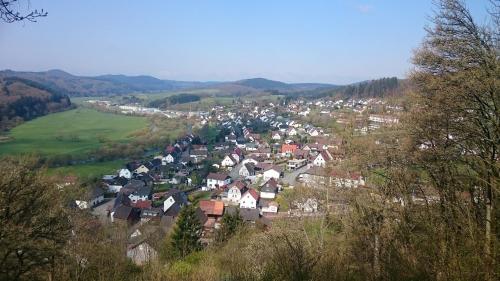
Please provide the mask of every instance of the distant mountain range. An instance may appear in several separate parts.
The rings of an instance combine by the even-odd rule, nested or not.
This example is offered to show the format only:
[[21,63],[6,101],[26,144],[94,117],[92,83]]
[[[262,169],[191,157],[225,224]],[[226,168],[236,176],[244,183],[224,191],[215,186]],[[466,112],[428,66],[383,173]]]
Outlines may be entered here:
[[4,78],[15,77],[34,81],[69,96],[91,96],[118,95],[139,92],[156,92],[189,89],[215,89],[224,95],[242,95],[265,91],[273,91],[288,92],[303,91],[319,89],[333,89],[339,87],[335,85],[315,83],[287,83],[261,78],[255,78],[242,80],[231,82],[208,82],[163,80],[150,76],[103,75],[91,77],[83,76],[78,76],[59,70],[52,70],[41,72],[21,72],[9,70],[0,71],[0,78]]

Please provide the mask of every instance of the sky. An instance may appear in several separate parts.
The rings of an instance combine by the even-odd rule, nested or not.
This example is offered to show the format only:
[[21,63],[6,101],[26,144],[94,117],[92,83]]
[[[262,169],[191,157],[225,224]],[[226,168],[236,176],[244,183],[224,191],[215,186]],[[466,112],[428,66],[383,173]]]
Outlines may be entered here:
[[[0,23],[0,68],[22,71],[42,71],[52,69],[61,69],[76,75],[88,76],[106,74],[150,75],[163,79],[198,81],[229,81],[257,77],[261,77],[288,82],[316,82],[344,84],[383,77],[405,77],[411,68],[412,51],[417,48],[425,35],[424,26],[429,24],[429,18],[433,13],[432,0],[257,0],[152,0],[148,1],[108,0],[30,0],[30,7],[47,10],[48,16],[35,23],[27,22],[10,24]],[[467,4],[480,23],[485,21],[487,0],[469,0]],[[26,9],[26,5],[20,5],[21,10]]]

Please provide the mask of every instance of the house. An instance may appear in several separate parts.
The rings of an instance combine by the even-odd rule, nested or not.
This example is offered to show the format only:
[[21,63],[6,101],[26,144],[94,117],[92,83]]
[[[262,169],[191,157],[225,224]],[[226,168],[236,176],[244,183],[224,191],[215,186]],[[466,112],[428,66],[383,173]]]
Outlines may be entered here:
[[131,171],[126,168],[122,168],[124,169],[120,169],[118,175],[119,177],[123,177],[127,179],[131,179],[132,178],[132,174]]
[[309,155],[309,151],[311,150],[297,149],[296,149],[294,153],[294,158],[297,159],[307,159]]
[[279,132],[277,131],[273,131],[271,134],[271,138],[274,140],[281,140],[282,137],[281,136]]
[[238,172],[239,175],[243,177],[254,176],[255,174],[255,165],[251,162],[250,162],[241,166],[240,170]]
[[278,166],[272,166],[263,171],[263,177],[266,182],[267,181],[272,178],[277,179],[278,179],[282,176],[283,172],[282,168]]
[[290,136],[296,136],[297,134],[297,130],[293,127],[289,127],[286,132],[287,135]]
[[272,213],[276,214],[278,211],[279,205],[277,202],[267,199],[261,199],[259,202],[259,207],[261,211],[261,214],[268,213]]
[[295,170],[305,166],[306,164],[307,166],[307,160],[305,159],[291,159],[293,160],[289,160],[287,164],[287,168],[290,170]]
[[137,174],[146,173],[148,173],[150,169],[144,164],[141,164],[140,166],[136,168],[133,172]]
[[253,209],[257,208],[257,203],[259,199],[259,195],[257,191],[254,189],[248,189],[243,195],[240,200],[240,208],[248,208]]
[[207,185],[208,189],[214,189],[222,187],[227,185],[231,182],[231,178],[229,175],[221,173],[210,173],[207,177]]
[[237,161],[233,156],[232,154],[229,154],[225,156],[221,163],[221,166],[224,167],[231,167],[235,166],[238,162]]
[[229,185],[228,188],[227,200],[233,203],[239,203],[243,194],[247,191],[247,187],[243,182],[239,181],[235,181],[235,182]]
[[273,178],[271,178],[262,186],[261,190],[260,197],[266,199],[273,199],[275,198],[278,191],[278,185],[277,181]]
[[75,202],[77,206],[81,209],[86,209],[94,207],[104,201],[104,193],[105,193],[103,189],[99,187],[95,187],[89,192],[88,196],[88,200],[76,200]]
[[281,151],[282,155],[287,156],[295,155],[294,154],[297,149],[298,149],[298,145],[294,144],[282,144],[281,149]]
[[189,156],[192,160],[194,163],[198,163],[207,158],[208,157],[208,153],[207,150],[201,149],[193,149],[195,150],[191,150]]
[[176,158],[175,158],[173,153],[168,153],[166,156],[162,157],[162,165],[164,165],[164,166],[171,163],[174,163]]
[[313,163],[314,166],[325,167],[327,162],[328,162],[334,159],[333,158],[330,153],[326,150],[322,151],[314,158]]
[[199,207],[205,214],[208,218],[218,218],[222,216],[224,212],[224,204],[222,201],[210,200],[200,200],[199,203]]
[[205,221],[203,225],[204,231],[204,235],[220,227],[219,221],[222,216],[224,212],[224,204],[222,201],[208,200],[201,200],[199,203],[199,208],[202,212],[203,216],[200,215],[200,219]]
[[179,210],[184,206],[187,204],[187,197],[185,193],[185,192],[178,190],[173,188],[173,189],[168,190],[164,195],[163,193],[163,198],[165,198],[165,200],[163,203],[163,210],[164,212],[171,211],[172,214],[176,215],[175,212],[170,210]]
[[152,190],[151,187],[147,186],[143,186],[134,191],[128,196],[132,203],[136,203],[138,201],[144,201],[149,200],[151,193]]
[[109,192],[116,193],[120,192],[121,189],[128,183],[128,179],[124,177],[118,177],[106,182],[106,185]]
[[132,224],[139,220],[139,218],[140,212],[136,209],[130,206],[122,205],[120,205],[113,209],[113,210],[110,215],[111,221],[112,222],[125,222],[129,224]]

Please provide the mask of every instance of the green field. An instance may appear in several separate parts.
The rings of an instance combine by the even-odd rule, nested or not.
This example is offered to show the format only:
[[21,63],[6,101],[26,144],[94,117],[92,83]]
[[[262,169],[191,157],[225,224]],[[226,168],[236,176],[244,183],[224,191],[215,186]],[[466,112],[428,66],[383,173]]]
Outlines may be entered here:
[[25,123],[12,129],[7,136],[9,140],[0,142],[0,155],[13,154],[35,153],[45,156],[49,156],[69,154],[74,155],[83,155],[101,146],[103,142],[127,142],[132,140],[132,133],[136,132],[144,128],[148,125],[148,120],[144,117],[137,117],[105,113],[86,108],[79,108],[67,111],[48,115]]
[[68,175],[72,175],[76,176],[81,179],[88,179],[93,178],[100,177],[105,174],[113,174],[125,164],[126,160],[112,160],[114,161],[97,162],[86,164],[82,164],[62,167],[56,168],[48,168],[48,175],[61,175],[63,176]]

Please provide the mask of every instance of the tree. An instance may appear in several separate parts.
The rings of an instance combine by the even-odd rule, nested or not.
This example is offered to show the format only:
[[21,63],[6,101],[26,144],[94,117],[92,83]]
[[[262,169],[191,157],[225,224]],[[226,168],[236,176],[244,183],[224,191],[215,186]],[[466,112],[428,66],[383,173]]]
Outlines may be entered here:
[[41,171],[35,169],[36,161],[32,159],[24,159],[4,158],[0,163],[0,280],[34,280],[40,278],[34,272],[51,272],[56,258],[62,255],[62,250],[69,236],[71,227],[61,191],[57,189],[56,184],[44,176]]
[[[8,23],[12,23],[18,21],[23,21],[28,20],[26,21],[36,22],[37,18],[46,17],[48,13],[42,9],[43,10],[28,10],[25,14],[21,14],[21,13],[18,9],[21,1],[15,0],[0,0],[0,17],[4,22]],[[29,7],[29,1],[27,1],[26,5]]]
[[219,242],[224,242],[226,241],[234,235],[243,222],[238,209],[235,210],[237,211],[233,214],[225,213],[222,218],[221,225],[221,227],[217,230],[216,235],[216,240]]
[[196,211],[193,205],[190,205],[183,207],[180,213],[175,227],[172,234],[171,239],[172,248],[173,254],[177,257],[183,258],[190,254],[190,253],[201,249],[200,239],[202,232],[202,226],[197,216]]
[[434,27],[426,29],[428,34],[414,58],[415,70],[411,77],[417,88],[417,106],[414,111],[415,122],[410,131],[418,144],[429,147],[419,155],[421,160],[427,164],[423,166],[433,185],[440,193],[441,203],[447,206],[455,204],[458,200],[457,196],[461,191],[469,194],[477,224],[484,229],[484,252],[490,261],[494,263],[492,239],[495,235],[493,227],[498,220],[495,216],[494,207],[500,184],[499,166],[500,136],[500,92],[498,80],[500,76],[500,64],[499,57],[500,49],[498,12],[500,8],[499,1],[495,1],[490,23],[483,26],[477,24],[464,3],[458,0],[443,0],[438,3],[439,11],[434,19]]

